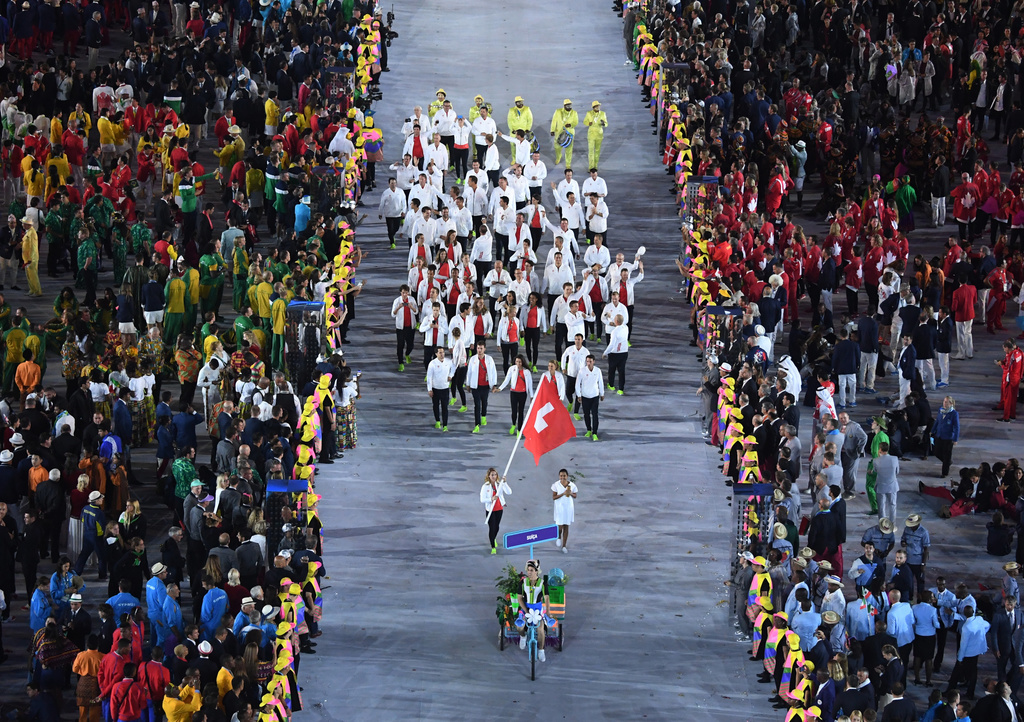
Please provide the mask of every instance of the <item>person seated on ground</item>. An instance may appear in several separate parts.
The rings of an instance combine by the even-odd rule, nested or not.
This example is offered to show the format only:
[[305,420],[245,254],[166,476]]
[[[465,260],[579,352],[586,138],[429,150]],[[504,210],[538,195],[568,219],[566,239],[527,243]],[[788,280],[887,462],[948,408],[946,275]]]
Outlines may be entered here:
[[532,610],[540,613],[542,617],[536,628],[539,661],[545,661],[545,642],[546,620],[549,615],[549,599],[547,583],[541,578],[539,564],[537,560],[528,560],[526,567],[526,574],[522,583],[522,591],[519,595],[519,606],[520,614],[516,621],[516,625],[520,632],[520,649],[526,649],[526,625],[525,614]]
[[987,553],[996,556],[1004,556],[1009,554],[1012,550],[1012,546],[1014,531],[1013,525],[1008,524],[1004,524],[1004,516],[1000,511],[996,511],[993,515],[991,521],[987,523]]

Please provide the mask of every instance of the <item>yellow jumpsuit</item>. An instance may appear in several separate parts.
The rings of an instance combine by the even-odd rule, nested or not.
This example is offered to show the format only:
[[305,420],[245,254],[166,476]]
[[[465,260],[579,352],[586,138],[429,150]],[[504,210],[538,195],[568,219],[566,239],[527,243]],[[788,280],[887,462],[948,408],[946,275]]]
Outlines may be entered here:
[[604,132],[604,130],[607,125],[607,117],[605,111],[596,111],[592,110],[588,111],[584,119],[584,125],[588,127],[588,154],[589,168],[597,168],[599,162]]
[[573,109],[567,112],[563,106],[556,110],[552,118],[550,130],[556,141],[554,145],[555,159],[555,165],[561,163],[563,148],[557,144],[557,138],[564,129],[573,135],[573,141],[564,149],[567,170],[571,168],[574,140],[579,120],[577,111]]

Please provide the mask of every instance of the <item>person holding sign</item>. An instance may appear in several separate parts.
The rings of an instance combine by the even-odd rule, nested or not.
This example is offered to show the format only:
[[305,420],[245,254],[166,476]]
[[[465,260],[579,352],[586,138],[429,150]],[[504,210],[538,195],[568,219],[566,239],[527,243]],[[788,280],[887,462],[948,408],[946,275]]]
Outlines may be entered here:
[[489,535],[490,554],[497,555],[496,542],[505,503],[505,495],[510,495],[512,492],[504,477],[499,477],[496,468],[490,467],[485,476],[485,481],[480,490],[480,501],[484,504]]
[[569,527],[574,519],[574,500],[577,496],[577,485],[570,480],[567,470],[563,468],[559,472],[559,480],[553,484],[551,488],[554,505],[554,521],[559,529],[559,538],[556,542],[556,546],[561,546],[563,553],[567,553],[567,543],[569,532]]

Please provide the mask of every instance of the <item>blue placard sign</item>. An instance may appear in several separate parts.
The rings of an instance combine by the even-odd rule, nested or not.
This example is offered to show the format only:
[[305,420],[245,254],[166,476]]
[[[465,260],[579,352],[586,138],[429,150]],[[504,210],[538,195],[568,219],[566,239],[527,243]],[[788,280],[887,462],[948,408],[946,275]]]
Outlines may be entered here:
[[550,525],[532,529],[524,530],[504,534],[504,545],[506,549],[512,549],[552,541],[558,538],[558,529],[557,525]]

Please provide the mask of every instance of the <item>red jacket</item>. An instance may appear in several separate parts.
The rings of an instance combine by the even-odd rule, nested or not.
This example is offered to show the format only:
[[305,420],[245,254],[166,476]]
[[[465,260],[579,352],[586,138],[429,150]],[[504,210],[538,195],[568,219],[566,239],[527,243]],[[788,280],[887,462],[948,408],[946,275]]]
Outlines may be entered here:
[[118,655],[115,651],[111,651],[104,656],[101,662],[97,677],[101,695],[103,697],[108,697],[112,689],[117,682],[123,679],[123,672],[124,666],[128,661],[127,659]]
[[977,291],[974,285],[968,284],[963,284],[953,292],[951,308],[956,322],[964,322],[973,321],[975,317],[975,306],[977,299]]
[[111,718],[116,722],[136,722],[141,718],[143,711],[147,709],[149,696],[145,686],[131,679],[123,679],[113,687],[110,699],[110,710]]

